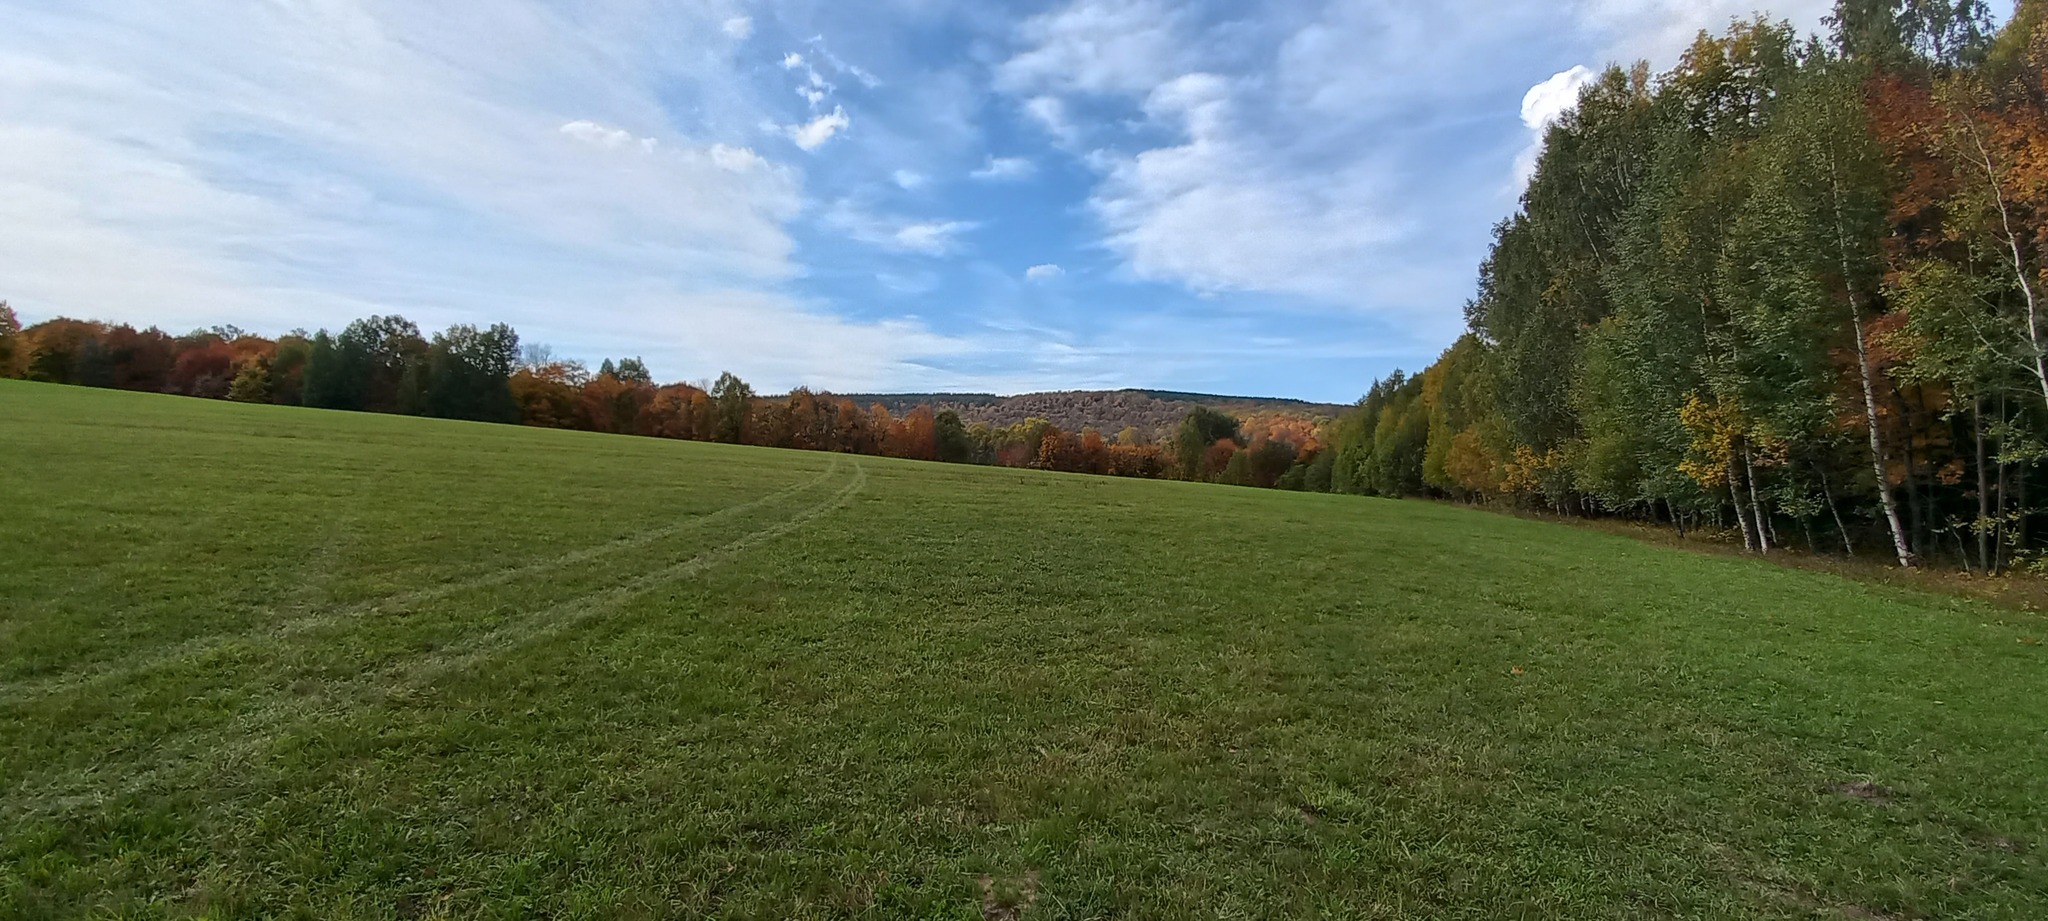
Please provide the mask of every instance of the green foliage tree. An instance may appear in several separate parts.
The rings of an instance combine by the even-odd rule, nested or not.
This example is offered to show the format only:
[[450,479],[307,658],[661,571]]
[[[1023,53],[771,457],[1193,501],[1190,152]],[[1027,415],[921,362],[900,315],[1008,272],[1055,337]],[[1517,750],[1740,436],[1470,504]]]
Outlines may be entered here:
[[271,377],[265,362],[260,361],[248,361],[243,364],[234,378],[228,393],[228,399],[238,402],[269,402],[271,398]]
[[637,357],[621,358],[612,373],[621,380],[629,383],[646,384],[652,385],[653,381],[652,374],[642,360]]
[[1848,58],[1890,70],[1928,65],[1946,69],[1983,62],[1990,51],[1993,33],[1990,10],[1984,0],[1837,0],[1835,11],[1827,18],[1835,48]]
[[1724,276],[1744,292],[1750,309],[1737,318],[1748,322],[1757,353],[1778,359],[1776,368],[1753,368],[1747,376],[1754,400],[1771,406],[1763,421],[1776,426],[1779,437],[1800,439],[1808,457],[1836,409],[1829,399],[1832,382],[1826,351],[1847,337],[1873,479],[1897,560],[1906,567],[1917,561],[1885,471],[1890,461],[1879,411],[1881,381],[1871,359],[1868,322],[1882,304],[1883,246],[1892,196],[1885,160],[1870,129],[1861,91],[1870,73],[1865,66],[1815,48],[1780,100],[1760,144],[1760,195],[1736,226],[1739,245]]
[[1649,147],[1657,118],[1647,71],[1611,68],[1582,93],[1579,106],[1550,128],[1534,175],[1522,198],[1521,211],[1495,228],[1496,247],[1481,268],[1479,293],[1467,310],[1472,329],[1493,348],[1499,414],[1518,443],[1548,450],[1578,437],[1580,425],[1569,397],[1586,331],[1612,311],[1610,295],[1602,280],[1615,260],[1614,234],[1635,200],[1647,173],[1639,151]]
[[947,409],[938,413],[934,422],[935,440],[938,460],[952,463],[966,463],[972,461],[975,453],[975,445],[956,410]]
[[[424,386],[418,366],[425,362],[429,346],[415,323],[400,316],[371,316],[352,322],[337,339],[337,349],[359,356],[357,368],[362,375],[361,388],[364,409],[377,412],[420,411]],[[410,387],[407,380],[409,370],[413,376]]]
[[400,316],[374,316],[352,322],[338,335],[330,336],[324,330],[315,336],[307,359],[303,397],[306,405],[338,409],[392,412],[406,408],[417,412],[424,385],[417,365],[425,360],[428,347],[415,324]]
[[102,332],[97,324],[67,319],[52,319],[29,328],[22,333],[27,355],[17,361],[24,361],[24,376],[29,380],[52,383],[74,383],[79,356],[88,341],[95,339]]
[[90,337],[83,340],[73,358],[73,364],[68,383],[91,387],[108,388],[115,386],[116,376],[112,357],[99,337]]
[[312,341],[303,334],[289,334],[279,339],[267,363],[272,403],[298,405],[304,402],[304,375],[312,350]]
[[1182,419],[1175,437],[1175,457],[1181,477],[1185,479],[1204,479],[1204,457],[1209,448],[1219,441],[1242,442],[1240,421],[1234,416],[1203,406],[1197,406]]
[[22,352],[21,334],[22,330],[17,313],[5,302],[0,300],[0,378],[12,378],[21,376],[22,372],[21,364]]
[[519,361],[519,336],[509,327],[499,323],[483,330],[470,325],[457,325],[434,337],[425,365],[424,407],[426,414],[440,417],[499,422],[519,422],[519,409],[508,382]]
[[323,328],[309,340],[307,358],[303,377],[302,398],[305,406],[335,409],[360,409],[362,404],[359,356],[341,352],[331,335]]
[[731,372],[722,372],[709,393],[716,408],[717,420],[717,440],[729,443],[740,443],[744,438],[753,400],[755,395],[751,387]]

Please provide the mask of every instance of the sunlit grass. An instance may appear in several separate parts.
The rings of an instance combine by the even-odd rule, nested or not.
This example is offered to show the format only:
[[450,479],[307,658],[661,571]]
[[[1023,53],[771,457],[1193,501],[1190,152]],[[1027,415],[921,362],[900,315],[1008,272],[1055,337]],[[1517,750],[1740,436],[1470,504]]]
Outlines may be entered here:
[[0,381],[0,916],[417,917],[795,917],[2048,918],[2048,673],[2042,620],[1987,605],[1442,506],[327,413]]

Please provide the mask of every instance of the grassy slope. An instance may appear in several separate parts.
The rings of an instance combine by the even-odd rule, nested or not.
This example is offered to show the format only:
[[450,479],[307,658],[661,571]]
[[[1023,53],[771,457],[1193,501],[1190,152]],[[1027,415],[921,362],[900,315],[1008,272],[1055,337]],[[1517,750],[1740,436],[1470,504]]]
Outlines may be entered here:
[[0,382],[0,853],[0,917],[88,914],[353,917],[446,915],[993,917],[1027,903],[1026,919],[1128,916],[2041,918],[2048,915],[2048,665],[2032,615],[1456,508],[327,413]]

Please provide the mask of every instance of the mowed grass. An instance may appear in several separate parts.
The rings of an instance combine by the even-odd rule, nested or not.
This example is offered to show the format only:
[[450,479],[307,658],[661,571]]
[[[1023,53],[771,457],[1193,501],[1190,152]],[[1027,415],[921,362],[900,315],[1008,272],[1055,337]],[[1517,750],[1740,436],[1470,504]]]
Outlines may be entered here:
[[2048,918],[2048,625],[2035,615],[1447,506],[952,466],[189,400],[0,381],[0,917],[1519,918]]

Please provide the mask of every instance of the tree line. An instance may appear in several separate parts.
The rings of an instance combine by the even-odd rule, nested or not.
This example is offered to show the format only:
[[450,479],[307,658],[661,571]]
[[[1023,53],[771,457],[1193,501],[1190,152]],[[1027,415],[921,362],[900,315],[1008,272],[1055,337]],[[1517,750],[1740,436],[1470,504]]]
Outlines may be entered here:
[[1469,332],[1422,373],[1383,379],[1333,431],[1334,489],[1517,502],[1563,511],[1727,528],[1757,553],[1788,546],[1849,554],[1876,552],[1907,567],[1935,558],[1988,573],[2041,558],[2039,473],[2048,455],[2048,31],[2048,0],[2021,0],[2013,18],[1996,29],[1980,0],[1844,0],[1830,19],[1830,37],[1799,39],[1788,25],[1759,18],[1698,39],[1670,72],[1610,67],[1548,133],[1538,168],[1515,213],[1500,224],[1467,313]]
[[374,316],[354,321],[338,332],[295,333],[272,339],[227,326],[174,336],[158,329],[58,318],[22,330],[12,309],[0,303],[0,377],[251,402],[447,418],[621,434],[1146,478],[1177,478],[1257,486],[1302,488],[1305,472],[1322,451],[1315,421],[1268,412],[1238,417],[1200,406],[1164,438],[1129,426],[1112,436],[1088,427],[1073,433],[1035,416],[1009,425],[963,422],[958,413],[921,404],[903,413],[806,388],[766,397],[733,373],[722,373],[714,382],[657,384],[640,358],[605,359],[595,371],[538,346],[523,346],[511,327],[456,325],[429,337],[403,316]]

